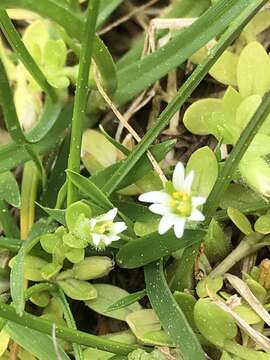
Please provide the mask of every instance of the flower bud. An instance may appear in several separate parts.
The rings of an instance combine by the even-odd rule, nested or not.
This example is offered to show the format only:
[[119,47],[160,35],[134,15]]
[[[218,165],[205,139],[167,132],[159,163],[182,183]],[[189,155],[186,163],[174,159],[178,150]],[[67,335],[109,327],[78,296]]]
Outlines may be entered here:
[[114,263],[109,257],[103,256],[93,256],[85,258],[82,262],[81,262],[73,266],[73,274],[74,278],[82,280],[89,280],[103,277],[107,275],[113,268],[114,267]]

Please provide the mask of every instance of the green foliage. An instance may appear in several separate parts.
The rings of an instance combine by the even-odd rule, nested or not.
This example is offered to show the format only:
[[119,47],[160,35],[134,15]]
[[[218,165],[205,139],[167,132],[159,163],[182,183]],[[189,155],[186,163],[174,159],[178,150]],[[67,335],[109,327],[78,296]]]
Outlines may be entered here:
[[[44,0],[40,2],[29,0],[2,0],[0,6],[0,24],[11,49],[0,43],[0,99],[4,122],[12,142],[0,147],[0,219],[5,235],[0,240],[0,283],[0,314],[4,328],[0,333],[0,355],[4,360],[11,355],[7,344],[10,338],[22,347],[18,354],[19,359],[50,358],[101,359],[162,360],[168,357],[201,360],[210,347],[213,359],[221,355],[221,359],[269,359],[268,354],[256,350],[254,340],[262,345],[269,289],[269,262],[265,259],[234,286],[239,296],[228,286],[229,275],[222,276],[239,261],[269,244],[269,205],[265,197],[270,197],[269,166],[270,58],[260,41],[264,30],[269,27],[269,8],[260,11],[267,0],[223,0],[217,1],[197,0],[173,2],[164,17],[179,19],[202,15],[190,26],[170,34],[171,38],[153,53],[142,54],[142,38],[130,49],[116,67],[108,50],[96,33],[122,1],[93,0],[82,5],[76,0]],[[174,151],[175,139],[163,140],[169,133],[163,132],[177,112],[182,117],[182,108],[208,72],[219,83],[229,86],[220,97],[190,101],[182,121],[190,132],[199,135],[213,135],[219,144],[213,151],[213,139],[203,142],[205,146],[188,149],[187,174],[194,174],[194,180],[186,179],[182,189],[175,188],[174,198],[181,203],[187,194],[192,205],[197,201],[206,220],[199,226],[194,219],[187,223],[183,237],[177,238],[172,230],[161,235],[159,225],[162,202],[148,208],[138,202],[134,195],[159,190],[154,196],[163,196],[171,181],[171,168],[186,145],[181,126],[177,144],[182,149]],[[96,83],[99,78],[105,91],[117,106],[134,101],[126,114],[140,120],[135,124],[138,132],[147,130],[138,144],[129,146],[113,137],[114,125],[111,114],[102,114],[107,110]],[[146,98],[135,99],[142,91],[146,97],[148,88],[162,78],[161,89],[168,73],[168,97],[162,95],[162,100],[168,103],[158,118],[147,125],[144,111],[134,115]],[[101,323],[97,316],[97,328],[100,333],[119,324],[109,318],[125,322],[129,331],[96,336],[76,329],[78,302],[104,317]],[[170,71],[180,66],[179,72],[188,75],[191,68],[185,64],[189,59],[198,66],[182,85],[173,98],[170,93]],[[127,277],[139,274],[143,265],[146,289],[129,293],[124,289]],[[35,182],[22,182],[20,195],[20,172],[17,167],[31,159]],[[9,16],[25,17],[35,18],[29,22],[11,23]],[[11,207],[21,208],[21,196],[23,205],[30,205],[20,211],[21,233],[18,228],[17,213]],[[146,309],[138,302],[147,295],[152,307]],[[175,210],[170,216],[179,216],[177,207],[173,207],[164,200],[164,205]],[[167,33],[162,29],[157,31],[156,40]],[[107,128],[100,131],[93,129],[100,123]],[[161,169],[148,157],[149,150]],[[230,306],[231,315],[223,310],[221,306]],[[97,67],[90,69],[92,57]],[[8,250],[16,254],[10,261]],[[241,322],[241,337],[237,336],[239,332],[239,318]],[[25,307],[28,300],[36,305]],[[19,24],[22,36],[15,30]],[[203,199],[196,196],[208,199],[202,208]],[[6,10],[17,9],[7,15]],[[118,56],[118,47],[112,51]],[[71,94],[76,85],[75,97]],[[263,349],[270,345],[265,341]],[[35,212],[35,201],[39,207]]]
[[210,302],[209,300],[200,299],[196,304],[194,310],[194,316],[195,322],[199,330],[203,336],[213,344],[217,346],[222,348],[224,345],[226,340],[235,338],[237,334],[237,327],[232,316],[221,309],[215,304]]

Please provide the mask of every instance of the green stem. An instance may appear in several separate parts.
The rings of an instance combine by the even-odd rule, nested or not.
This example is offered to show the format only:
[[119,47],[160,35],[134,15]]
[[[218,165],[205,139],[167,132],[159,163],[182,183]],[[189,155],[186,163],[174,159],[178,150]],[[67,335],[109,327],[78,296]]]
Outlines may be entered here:
[[[77,331],[77,327],[72,313],[64,293],[60,288],[55,294],[56,297],[60,304],[64,314],[64,317],[66,321],[68,328],[72,329]],[[73,348],[75,357],[76,360],[84,360],[82,348],[79,344],[75,343],[72,344]]]
[[[72,122],[71,138],[70,151],[68,165],[68,169],[80,173],[80,159],[82,136],[84,125],[86,106],[87,108],[88,90],[89,92],[88,83],[89,75],[93,51],[93,47],[95,34],[95,28],[98,14],[99,4],[99,0],[91,0],[88,6],[87,13],[87,19],[84,28],[84,32],[79,65],[79,71],[74,102],[74,108]],[[77,190],[70,180],[68,180],[67,205],[73,203],[77,198]]]
[[2,200],[0,200],[0,222],[4,231],[5,235],[8,237],[12,237],[17,238],[20,236],[18,227],[14,219],[11,215],[7,207],[5,202]]
[[[141,347],[136,345],[129,345],[122,343],[117,342],[86,333],[81,331],[70,329],[66,327],[61,326],[57,326],[56,331],[56,336],[69,342],[74,342],[85,346],[92,347],[105,351],[110,352],[117,354],[121,354],[125,355]],[[38,331],[47,334],[51,336],[55,323],[40,318],[25,312],[21,316],[17,315],[15,309],[10,305],[0,303],[0,316],[4,319],[12,321],[18,324]]]
[[53,87],[49,84],[45,76],[25,46],[20,37],[16,29],[10,19],[6,11],[4,10],[0,10],[0,25],[3,32],[10,45],[15,52],[26,68],[36,81],[42,89],[53,101],[57,101],[57,96],[55,91]]
[[215,277],[222,276],[228,271],[238,262],[242,259],[257,250],[257,246],[256,246],[264,237],[265,236],[257,233],[252,233],[252,234],[243,238],[243,239],[235,249],[218,265],[210,272],[209,276],[214,278]]
[[242,158],[264,121],[269,114],[270,110],[270,91],[264,95],[264,96],[260,105],[253,116],[245,129],[242,133],[233,149],[230,154],[229,158],[227,159],[221,171],[220,175],[213,188],[210,194],[204,207],[204,211],[206,218],[206,226],[210,223],[211,219],[219,205],[220,201],[232,179],[235,171],[237,168]]
[[174,114],[175,114],[200,83],[220,56],[231,43],[239,34],[239,32],[259,10],[265,3],[266,0],[260,0],[246,7],[242,13],[233,23],[221,36],[217,44],[213,47],[204,61],[198,66],[179,90],[176,95],[160,115],[155,124],[145,135],[142,140],[125,160],[121,166],[117,170],[114,174],[107,182],[103,189],[105,193],[111,194],[123,180],[147,150],[153,142],[165,128]]

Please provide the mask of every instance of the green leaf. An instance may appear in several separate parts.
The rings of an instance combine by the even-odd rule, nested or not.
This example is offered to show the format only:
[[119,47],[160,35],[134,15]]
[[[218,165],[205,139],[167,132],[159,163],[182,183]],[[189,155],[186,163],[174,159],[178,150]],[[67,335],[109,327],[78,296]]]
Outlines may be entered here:
[[94,286],[91,284],[85,281],[74,279],[68,279],[64,280],[58,280],[57,282],[58,284],[67,296],[75,300],[86,300],[95,299],[97,296],[97,292]]
[[1,330],[0,333],[0,354],[1,358],[2,356],[5,352],[7,350],[10,338],[6,331],[5,330]]
[[237,72],[238,85],[240,93],[243,97],[247,97],[251,95],[257,94],[263,96],[270,88],[270,59],[264,48],[260,43],[256,42],[251,42],[244,48],[240,55]]
[[23,241],[23,243],[15,258],[14,264],[11,271],[10,284],[11,294],[16,311],[19,315],[22,315],[24,308],[25,304],[24,287],[24,278],[25,274],[24,269],[24,263],[26,255],[30,252],[33,247],[39,242],[40,236],[45,233],[51,232],[54,226],[42,220],[36,223],[32,229],[27,240]]
[[45,207],[37,203],[38,206],[44,211],[52,218],[61,224],[65,226],[66,226],[65,216],[66,210],[60,209],[53,209]]
[[268,163],[265,157],[269,153],[270,137],[266,135],[262,134],[257,134],[254,138],[250,146],[243,157],[239,165],[239,169],[244,181],[255,191],[269,198],[270,192],[270,184],[269,180],[270,172],[270,168]]
[[[42,273],[42,268],[48,264],[45,260],[35,256],[30,255],[26,255],[24,259],[24,277],[26,280],[35,281],[43,281],[44,279]],[[15,257],[15,262],[17,261]]]
[[[76,172],[80,172],[80,161],[82,137],[85,124],[85,116],[89,95],[89,75],[91,68],[94,45],[96,23],[100,4],[99,0],[95,0],[88,3],[85,15],[86,21],[82,29],[82,42],[80,52],[78,74],[76,81],[76,90],[74,100],[74,104],[70,140],[70,149],[68,161],[68,170]],[[67,204],[70,205],[78,199],[78,192],[76,187],[69,177],[67,180]]]
[[208,228],[206,236],[204,238],[204,250],[207,257],[210,263],[215,263],[218,261],[222,260],[227,256],[231,249],[231,245],[229,235],[224,232],[222,228],[216,220],[212,219]]
[[227,209],[228,207],[232,207],[242,212],[253,204],[261,204],[261,206],[265,205],[266,206],[267,205],[267,201],[261,198],[261,196],[257,194],[253,191],[245,186],[238,184],[233,183],[228,186],[228,187],[222,199],[221,198],[220,207],[223,209]]
[[172,230],[163,235],[160,235],[156,233],[151,234],[129,242],[121,247],[117,255],[116,260],[120,267],[127,268],[136,268],[147,264],[164,256],[167,256],[180,249],[191,246],[192,244],[199,243],[202,239],[204,235],[204,231],[200,230],[186,230],[183,236],[180,240],[176,238]]
[[244,303],[245,304],[240,305],[235,307],[234,310],[240,317],[250,325],[252,325],[257,324],[261,322],[261,318],[260,317],[251,307]]
[[261,96],[259,95],[250,95],[242,101],[238,108],[236,112],[236,118],[235,120],[237,125],[240,129],[241,133],[244,130],[251,118],[254,114],[261,102]]
[[[71,107],[67,106],[61,113],[58,118],[55,124],[44,139],[37,143],[32,145],[32,147],[37,154],[43,154],[54,149],[60,145],[64,137],[63,131],[69,125],[71,117]],[[0,146],[0,173],[4,172],[24,163],[31,159],[31,157],[26,149],[20,145],[13,142],[9,144]],[[34,135],[34,129],[28,133],[28,137]]]
[[62,106],[63,106],[61,102],[54,103],[48,98],[46,98],[42,114],[41,115],[37,124],[29,133],[25,134],[25,136],[28,142],[33,143],[37,143],[46,137],[46,136],[50,131],[58,120],[62,110]]
[[13,174],[10,171],[0,174],[0,199],[5,201],[11,205],[17,208],[19,208],[21,204],[21,201],[19,188],[16,180]]
[[[58,360],[59,358],[56,352],[55,345],[53,339],[49,336],[35,330],[20,325],[10,321],[5,325],[5,330],[16,343],[35,356],[41,360]],[[68,360],[70,359],[59,344],[57,344],[57,351],[63,360]]]
[[146,207],[140,204],[134,203],[130,201],[126,201],[116,200],[115,202],[114,200],[114,205],[122,212],[128,216],[132,221],[145,222],[151,222],[157,220],[158,220],[158,215],[157,215],[153,213]]
[[242,213],[238,210],[231,207],[230,206],[227,210],[228,215],[229,217],[236,226],[246,235],[250,235],[253,231],[251,224],[247,217]]
[[140,310],[133,312],[126,317],[126,321],[132,331],[138,340],[143,343],[147,345],[166,346],[173,346],[172,342],[168,336],[161,328],[161,324],[158,317],[152,309],[143,309],[145,310]]
[[180,350],[182,358],[186,360],[192,359],[201,360],[205,358],[204,353],[196,337],[182,311],[177,304],[167,284],[163,271],[163,261],[157,261],[145,267],[145,278],[147,293],[152,306],[159,318],[163,328],[167,333],[176,346]]
[[104,193],[90,180],[73,171],[67,170],[67,173],[68,177],[73,183],[79,189],[81,193],[85,195],[97,204],[105,209],[109,209],[113,207],[112,203],[110,201]]
[[65,253],[65,257],[72,263],[74,264],[81,263],[79,262],[83,261],[85,254],[85,250],[81,248],[75,248],[71,249]]
[[[219,203],[223,195],[231,181],[236,170],[247,149],[252,142],[259,128],[263,123],[270,111],[270,93],[267,93],[263,98],[262,102],[238,140],[225,163],[220,174],[220,176],[210,194],[204,207],[204,213],[206,216],[208,224],[209,223],[213,214],[219,205]],[[254,173],[254,168],[249,165],[255,175],[256,175],[256,170]],[[270,189],[266,185],[265,193]],[[260,179],[260,181],[264,181],[264,179]]]
[[197,300],[194,296],[186,292],[182,292],[176,291],[173,294],[173,295],[179,307],[180,307],[184,314],[187,320],[194,331],[197,331],[197,327],[196,327],[193,315],[195,305]]
[[202,197],[207,198],[213,187],[216,181],[218,174],[218,165],[216,157],[212,150],[206,146],[199,149],[192,154],[187,164],[186,171],[188,174],[192,169],[194,172],[194,180],[192,184],[192,193],[195,195],[204,196]]
[[127,306],[132,304],[140,300],[147,295],[145,288],[144,290],[139,291],[128,295],[122,298],[114,303],[108,307],[107,312],[109,312],[123,308],[127,307]]
[[214,278],[206,277],[199,281],[199,282],[196,287],[196,291],[198,296],[201,298],[209,297],[213,298],[216,297],[216,293],[223,287],[223,279],[222,276]]
[[220,139],[220,135],[217,129],[218,122],[217,121],[218,118],[224,117],[222,110],[222,99],[202,99],[195,102],[189,107],[185,113],[183,118],[183,122],[186,128],[192,133],[200,135],[204,135],[213,134],[216,138]]
[[[116,190],[123,188],[136,182],[151,171],[153,167],[148,158],[147,155],[143,155],[139,162],[134,167],[130,172],[129,175],[122,179],[122,181],[117,185]],[[90,177],[91,181],[101,188],[105,188],[104,187],[107,181],[120,167],[124,162],[123,160],[105,169]],[[169,140],[163,142],[159,144],[154,145],[149,148],[152,154],[158,162],[164,159],[168,152],[173,148],[175,144],[175,140]]]
[[237,86],[237,66],[239,58],[239,56],[228,50],[226,50],[217,61],[213,66],[209,72],[209,74],[219,82],[226,85]]
[[62,266],[56,263],[49,263],[47,264],[41,268],[41,274],[43,279],[48,281],[49,280],[54,277],[58,274],[62,267]]
[[260,216],[255,223],[254,227],[255,231],[265,235],[270,233],[270,214],[267,214]]
[[214,345],[222,348],[226,340],[235,338],[237,334],[237,327],[232,316],[220,308],[215,304],[207,300],[203,299],[199,299],[196,304],[194,310],[194,316],[195,322],[198,328],[202,335]]
[[107,310],[109,306],[113,305],[117,300],[117,302],[130,294],[128,292],[116,286],[108,284],[95,284],[94,286],[97,292],[97,298],[93,300],[87,301],[85,302],[87,306],[96,312],[103,315],[120,320],[125,321],[127,315],[142,308],[138,302],[133,303],[127,307],[108,312]]
[[80,215],[84,215],[86,219],[87,218],[90,219],[92,214],[91,208],[86,204],[81,201],[79,201],[72,204],[66,209],[65,216],[66,223],[68,227],[68,229],[72,232],[74,231],[77,223],[78,218]]
[[117,161],[118,150],[107,140],[105,136],[96,130],[89,129],[84,132],[82,140],[82,160],[84,164],[87,169],[92,175],[103,169],[112,165]]

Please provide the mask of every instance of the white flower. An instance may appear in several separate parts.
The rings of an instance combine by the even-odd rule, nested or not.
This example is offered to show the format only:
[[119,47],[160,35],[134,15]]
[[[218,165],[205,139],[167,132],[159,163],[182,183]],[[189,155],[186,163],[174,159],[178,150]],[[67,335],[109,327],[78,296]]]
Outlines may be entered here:
[[139,200],[145,202],[154,203],[148,208],[154,213],[162,215],[158,230],[159,234],[164,234],[172,227],[174,228],[174,232],[177,238],[182,238],[187,221],[202,221],[205,219],[203,214],[196,208],[205,203],[205,198],[200,196],[191,196],[191,188],[194,176],[194,172],[192,170],[185,178],[185,170],[183,165],[180,161],[175,168],[173,175],[172,182],[168,181],[166,184],[164,189],[160,191],[153,191],[140,195]]
[[95,246],[99,248],[103,248],[109,245],[114,241],[120,240],[120,236],[117,235],[124,231],[128,228],[124,222],[113,222],[117,214],[117,208],[114,208],[106,213],[95,218],[89,219],[91,231],[92,241]]

